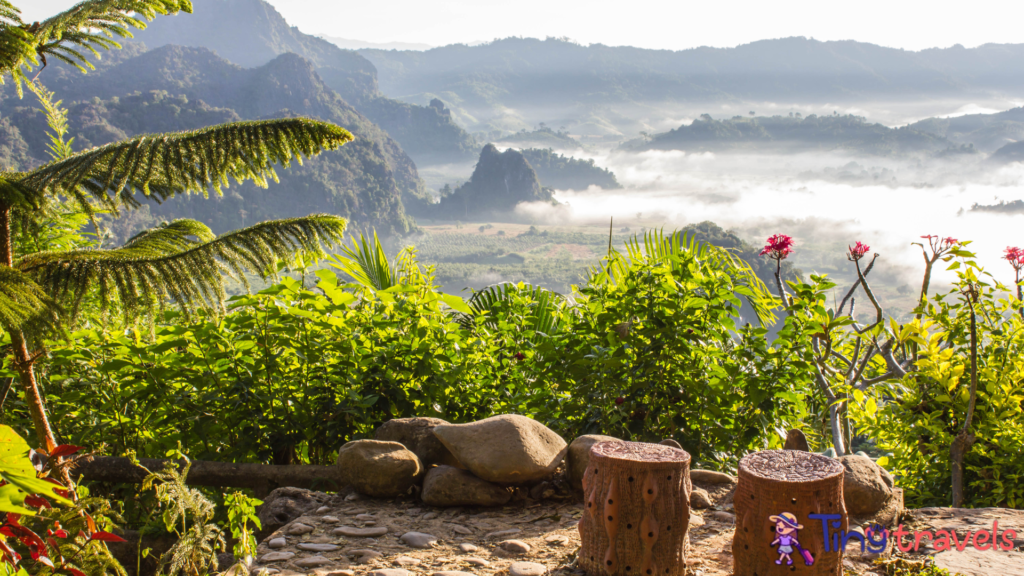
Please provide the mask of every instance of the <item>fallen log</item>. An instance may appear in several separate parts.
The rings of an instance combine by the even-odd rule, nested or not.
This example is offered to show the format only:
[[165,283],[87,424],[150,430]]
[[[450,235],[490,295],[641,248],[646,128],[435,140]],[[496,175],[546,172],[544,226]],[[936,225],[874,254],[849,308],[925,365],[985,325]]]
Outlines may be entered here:
[[[274,489],[285,486],[326,491],[339,491],[343,484],[340,472],[335,466],[305,465],[270,465],[246,463],[229,463],[193,460],[185,481],[188,485],[245,488],[253,489],[259,497],[264,496]],[[141,483],[148,473],[163,470],[169,464],[176,464],[181,471],[186,463],[182,460],[156,459],[143,458],[138,461],[143,467],[134,465],[127,457],[97,457],[90,461],[78,464],[72,471],[73,478],[81,476],[86,481],[117,483]]]

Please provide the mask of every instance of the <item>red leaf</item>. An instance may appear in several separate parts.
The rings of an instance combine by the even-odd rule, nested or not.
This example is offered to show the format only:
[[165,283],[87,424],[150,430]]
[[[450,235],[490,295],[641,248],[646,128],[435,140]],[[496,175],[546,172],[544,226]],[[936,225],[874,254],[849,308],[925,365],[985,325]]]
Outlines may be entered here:
[[85,514],[85,518],[87,523],[87,526],[90,532],[97,532],[97,527],[95,522],[93,518],[89,514]]
[[53,562],[46,556],[41,555],[36,558],[33,558],[37,561],[48,566],[48,567],[53,568],[54,566]]
[[126,542],[126,540],[121,537],[111,533],[102,531],[97,531],[99,532],[94,532],[90,538],[90,540],[97,540],[107,542]]
[[7,521],[11,524],[16,526],[20,524],[19,523],[20,515],[15,513],[10,513],[10,511],[7,515]]
[[68,456],[72,455],[83,449],[83,447],[67,444],[56,447],[49,455],[52,458]]
[[56,531],[55,530],[54,535],[58,538],[64,539],[68,538],[68,532],[62,529],[60,529]]
[[64,569],[68,571],[74,576],[86,576],[86,574],[80,570],[73,568],[68,567]]
[[53,508],[50,504],[45,498],[35,495],[30,495],[25,498],[25,503],[29,506],[39,508],[45,507],[46,508]]

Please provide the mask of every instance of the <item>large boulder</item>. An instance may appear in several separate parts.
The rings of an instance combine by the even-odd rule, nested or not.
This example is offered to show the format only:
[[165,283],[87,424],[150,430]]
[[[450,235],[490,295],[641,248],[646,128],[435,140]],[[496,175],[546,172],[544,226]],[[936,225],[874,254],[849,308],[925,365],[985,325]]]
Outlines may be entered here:
[[478,478],[468,471],[445,465],[440,465],[429,470],[425,477],[421,497],[424,503],[433,506],[499,506],[508,503],[511,498],[511,493],[506,489]]
[[591,447],[595,444],[603,442],[622,442],[622,440],[609,436],[593,434],[577,437],[569,446],[566,456],[566,465],[568,477],[571,486],[574,490],[582,491],[582,481],[589,462]]
[[258,509],[257,515],[261,524],[260,539],[282,527],[306,513],[311,512],[328,502],[329,498],[327,494],[306,489],[291,487],[282,487],[274,490],[263,499],[263,503]]
[[844,499],[846,507],[848,513],[854,515],[869,515],[879,511],[884,507],[892,495],[891,479],[887,484],[884,470],[869,458],[861,455],[849,455],[838,458],[845,468],[844,483]]
[[464,466],[477,476],[487,481],[503,484],[518,484],[542,479],[551,476],[562,461],[568,446],[560,436],[535,420],[519,415],[499,415],[473,423],[441,425],[434,428],[434,433]]
[[422,417],[393,419],[383,423],[377,430],[375,434],[376,440],[400,443],[415,454],[426,468],[439,464],[461,467],[457,460],[451,452],[432,432],[436,426],[450,424],[446,421],[438,418]]
[[356,440],[345,444],[339,451],[337,463],[341,477],[358,492],[367,496],[383,498],[390,498],[405,494],[424,475],[424,467],[417,456],[400,443],[374,440]]

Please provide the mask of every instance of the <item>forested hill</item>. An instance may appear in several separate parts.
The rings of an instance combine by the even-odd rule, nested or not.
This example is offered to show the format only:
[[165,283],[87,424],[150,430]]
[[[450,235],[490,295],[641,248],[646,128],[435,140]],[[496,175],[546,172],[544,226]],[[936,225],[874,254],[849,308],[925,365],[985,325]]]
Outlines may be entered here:
[[[206,49],[169,46],[150,51],[134,43],[87,75],[65,66],[51,64],[38,77],[68,106],[75,149],[104,144],[142,133],[194,129],[226,121],[264,119],[302,115],[333,122],[351,131],[357,138],[340,149],[277,172],[281,181],[264,190],[250,183],[228,189],[224,198],[212,201],[178,198],[151,208],[152,220],[144,212],[134,217],[137,221],[119,223],[118,236],[128,236],[136,227],[152,224],[155,220],[187,216],[201,220],[220,232],[263,220],[325,212],[346,216],[357,224],[375,226],[382,232],[406,233],[411,227],[401,197],[422,194],[423,186],[414,163],[389,135],[349,105],[322,81],[310,62],[294,54],[285,54],[258,68],[246,69],[225,60]],[[46,124],[31,93],[18,100],[11,83],[4,87],[0,113],[0,162],[6,150],[7,162],[31,163],[46,160],[45,142]]]
[[158,18],[144,31],[136,33],[136,38],[152,48],[168,45],[192,46],[209,48],[227,60],[246,67],[262,66],[282,54],[294,53],[311,62],[324,82],[361,113],[383,128],[419,163],[451,162],[469,160],[475,157],[480,147],[442,108],[414,105],[384,97],[378,89],[376,67],[357,52],[342,49],[327,41],[301,32],[287,23],[274,7],[262,0],[204,0],[196,3],[192,15],[181,14],[172,18]]
[[706,114],[692,122],[669,131],[626,143],[622,148],[634,151],[657,149],[664,150],[713,151],[733,150],[738,151],[770,151],[774,153],[839,150],[865,154],[887,156],[941,153],[954,147],[952,142],[942,136],[908,127],[894,128],[868,122],[862,117],[850,115],[816,116],[735,117],[730,119],[718,120]]

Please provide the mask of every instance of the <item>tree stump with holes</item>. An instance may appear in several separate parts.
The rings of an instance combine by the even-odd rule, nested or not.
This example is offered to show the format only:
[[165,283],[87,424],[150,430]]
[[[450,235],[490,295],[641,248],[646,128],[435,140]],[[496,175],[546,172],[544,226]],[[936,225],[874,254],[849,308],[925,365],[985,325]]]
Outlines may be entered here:
[[[843,493],[844,468],[838,460],[813,453],[790,450],[768,450],[747,455],[740,462],[737,488],[734,497],[736,524],[733,542],[734,576],[843,576],[843,552],[834,537],[849,528]],[[822,519],[810,514],[835,516],[826,520],[830,542],[826,543]],[[849,544],[859,546],[859,541],[854,540]]]
[[591,448],[588,468],[583,478],[585,505],[579,527],[582,545],[578,557],[580,566],[591,576],[683,576],[686,568],[685,559],[690,511],[689,500],[692,487],[689,477],[690,455],[683,450],[664,445],[632,442],[601,442]]

